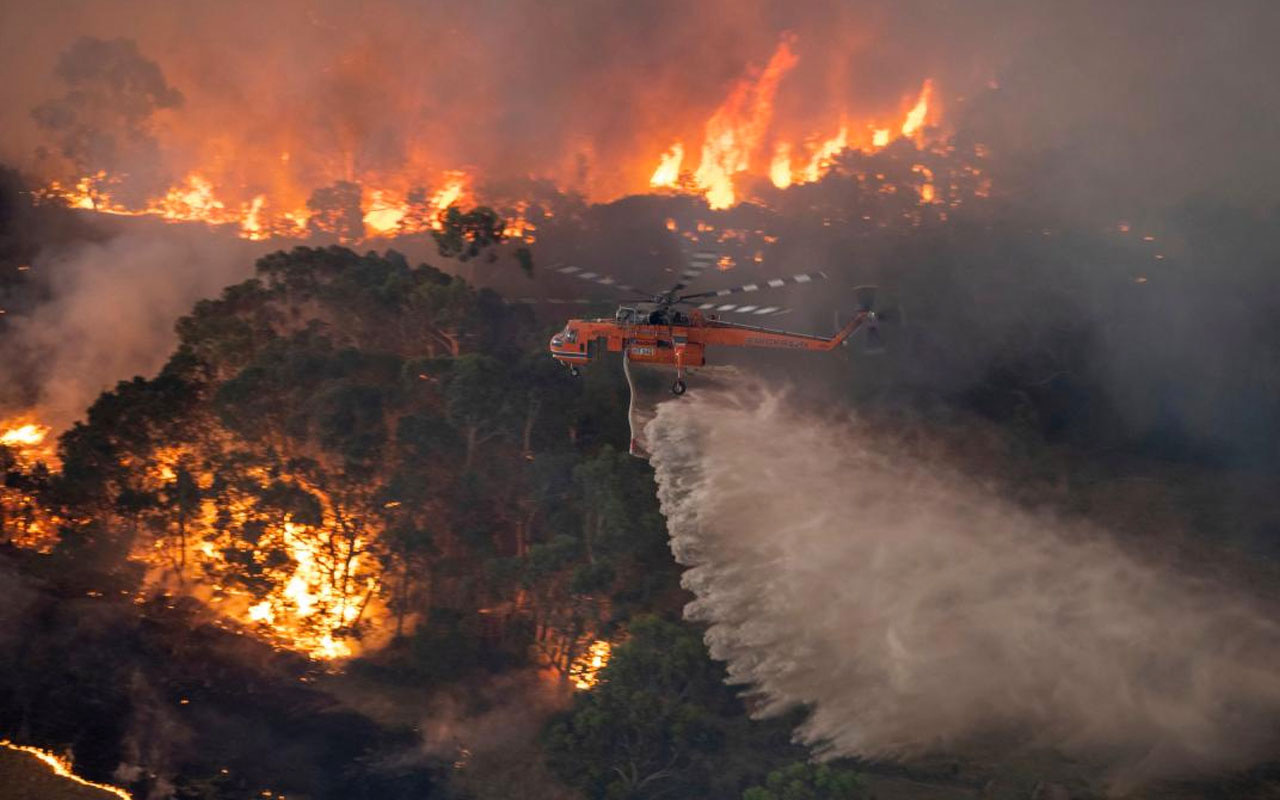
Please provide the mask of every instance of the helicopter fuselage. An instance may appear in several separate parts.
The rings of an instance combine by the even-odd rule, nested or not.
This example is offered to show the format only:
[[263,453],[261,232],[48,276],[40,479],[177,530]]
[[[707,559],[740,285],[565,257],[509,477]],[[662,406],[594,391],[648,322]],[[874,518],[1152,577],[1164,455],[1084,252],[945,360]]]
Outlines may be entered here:
[[706,365],[706,348],[715,346],[744,347],[813,351],[828,351],[838,346],[868,318],[869,312],[860,312],[840,331],[830,337],[784,331],[724,321],[695,310],[687,314],[675,312],[640,312],[623,307],[613,319],[571,319],[561,332],[552,337],[549,346],[551,355],[574,370],[607,352],[623,352],[632,362],[675,367],[678,380],[687,369]]

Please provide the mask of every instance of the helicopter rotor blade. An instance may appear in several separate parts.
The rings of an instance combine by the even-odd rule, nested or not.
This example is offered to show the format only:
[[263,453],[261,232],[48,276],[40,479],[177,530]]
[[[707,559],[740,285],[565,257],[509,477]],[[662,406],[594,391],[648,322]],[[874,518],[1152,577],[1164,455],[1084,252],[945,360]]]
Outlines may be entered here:
[[688,256],[687,267],[679,276],[676,284],[669,290],[668,294],[674,294],[685,288],[700,276],[707,269],[715,265],[719,259],[719,254],[712,251],[697,251]]
[[562,265],[554,268],[557,273],[614,289],[650,296],[650,293],[620,281],[608,274],[591,271],[575,265]]
[[792,309],[778,306],[771,306],[727,304],[721,304],[709,302],[695,306],[698,310],[716,313],[727,313],[746,314],[756,316],[777,316],[790,313]]
[[600,305],[610,302],[605,300],[586,298],[533,297],[523,297],[519,298],[512,298],[507,301],[511,303],[533,305],[541,304],[556,305]]
[[767,290],[781,287],[790,284],[806,284],[818,280],[826,279],[827,275],[822,271],[810,273],[803,273],[783,278],[775,278],[724,289],[696,293],[679,297],[678,302],[686,302],[690,300],[717,297],[723,297],[735,294]]

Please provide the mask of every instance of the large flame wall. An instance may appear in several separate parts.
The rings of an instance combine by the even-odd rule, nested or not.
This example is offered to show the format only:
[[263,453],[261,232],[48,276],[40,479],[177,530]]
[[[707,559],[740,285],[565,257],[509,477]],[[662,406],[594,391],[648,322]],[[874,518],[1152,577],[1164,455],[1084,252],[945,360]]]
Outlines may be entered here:
[[[874,149],[940,121],[941,92],[928,82],[944,59],[939,48],[922,46],[887,69],[885,40],[912,32],[873,9],[820,4],[795,12],[763,2],[753,9],[734,4],[655,4],[632,11],[560,4],[550,9],[516,4],[495,15],[440,5],[425,8],[384,0],[354,8],[338,2],[232,3],[139,12],[109,1],[78,5],[62,14],[31,15],[20,68],[33,79],[1,113],[0,157],[20,163],[76,207],[237,225],[248,239],[306,234],[316,192],[346,181],[356,185],[366,235],[423,230],[449,203],[495,197],[522,199],[532,177],[598,201],[680,183],[720,208],[742,199],[750,178],[772,179],[776,186],[815,180],[843,147]],[[85,130],[55,127],[68,99],[97,93],[104,102],[75,107]],[[128,43],[112,53],[79,45],[83,36]],[[101,135],[109,144],[86,156],[82,139]],[[156,84],[142,92],[139,75]]]

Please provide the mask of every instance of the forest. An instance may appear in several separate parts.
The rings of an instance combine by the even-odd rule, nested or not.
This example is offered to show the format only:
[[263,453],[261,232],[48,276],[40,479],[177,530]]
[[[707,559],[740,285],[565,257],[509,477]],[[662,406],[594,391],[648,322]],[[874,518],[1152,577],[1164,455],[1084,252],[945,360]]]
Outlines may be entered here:
[[[501,216],[488,209],[454,210],[426,243],[449,271],[388,248],[364,251],[320,242],[262,254],[249,277],[196,304],[176,323],[176,346],[159,372],[118,382],[48,449],[0,445],[5,477],[0,502],[4,594],[0,736],[72,753],[79,774],[126,787],[138,798],[695,797],[717,798],[1096,797],[1104,790],[1086,767],[1037,750],[1000,758],[941,755],[905,762],[844,759],[818,764],[791,737],[807,709],[753,719],[754,701],[708,654],[701,627],[681,618],[689,598],[673,560],[649,465],[626,454],[628,390],[615,363],[574,378],[544,350],[564,311],[508,299],[538,291],[558,240],[641,249],[630,237],[643,224],[707,214],[679,194],[587,207],[545,227],[542,249],[503,241]],[[1191,564],[1208,552],[1234,580],[1271,586],[1280,513],[1269,490],[1277,468],[1274,319],[1255,310],[1280,248],[1272,218],[1223,206],[1190,203],[1171,212],[1170,257],[1150,284],[1150,249],[1042,209],[991,198],[935,217],[901,212],[899,199],[835,173],[790,208],[733,212],[813,251],[860,254],[835,279],[890,282],[911,323],[882,356],[851,349],[819,365],[774,357],[750,365],[795,386],[811,406],[853,410],[908,438],[927,430],[931,449],[959,456],[1022,503],[1108,524],[1130,545],[1163,549]],[[73,211],[36,202],[13,173],[5,173],[0,245],[7,296],[38,305],[43,289],[22,267],[47,240],[103,236]],[[1224,782],[1167,784],[1148,797],[1265,797],[1276,786],[1273,766]],[[829,226],[820,209],[889,223]],[[889,153],[849,168],[894,168]],[[1206,267],[1235,263],[1205,286]]]

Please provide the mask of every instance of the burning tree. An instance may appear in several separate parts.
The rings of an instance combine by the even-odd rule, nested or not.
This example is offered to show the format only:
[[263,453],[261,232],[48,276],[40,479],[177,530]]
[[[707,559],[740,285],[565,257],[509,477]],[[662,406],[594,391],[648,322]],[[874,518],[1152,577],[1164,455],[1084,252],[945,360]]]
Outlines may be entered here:
[[536,458],[538,448],[568,446],[575,408],[560,373],[549,374],[544,358],[526,362],[523,351],[541,344],[523,310],[426,265],[412,266],[397,253],[359,255],[337,247],[270,254],[259,261],[257,277],[204,302],[179,323],[180,347],[155,379],[126,381],[101,397],[61,442],[62,469],[43,496],[63,511],[66,542],[101,542],[147,566],[146,593],[194,594],[223,616],[281,646],[322,658],[343,658],[429,625],[436,614],[464,621],[520,660],[533,655],[567,677],[610,625],[611,593],[634,579],[638,558],[666,559],[648,477],[628,457],[607,451],[574,473],[571,460]]

